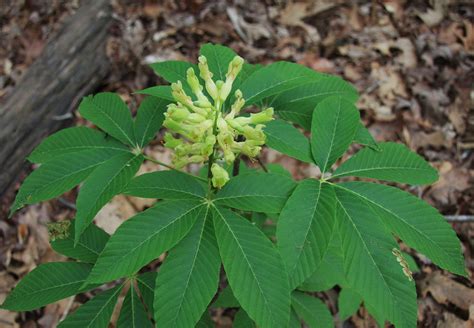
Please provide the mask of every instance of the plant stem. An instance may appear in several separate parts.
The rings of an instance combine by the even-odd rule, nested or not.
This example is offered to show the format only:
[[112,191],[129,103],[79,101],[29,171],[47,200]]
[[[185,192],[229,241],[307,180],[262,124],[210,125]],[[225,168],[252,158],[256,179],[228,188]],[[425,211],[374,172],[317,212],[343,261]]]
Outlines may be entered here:
[[257,161],[262,168],[265,173],[268,173],[269,172],[267,167],[265,165],[258,156],[257,158]]
[[151,157],[144,155],[144,157],[145,159],[154,163],[179,172],[183,173],[203,181],[206,181],[207,183],[207,179],[205,179],[196,175],[183,171],[177,169],[173,167],[172,166],[155,159]]

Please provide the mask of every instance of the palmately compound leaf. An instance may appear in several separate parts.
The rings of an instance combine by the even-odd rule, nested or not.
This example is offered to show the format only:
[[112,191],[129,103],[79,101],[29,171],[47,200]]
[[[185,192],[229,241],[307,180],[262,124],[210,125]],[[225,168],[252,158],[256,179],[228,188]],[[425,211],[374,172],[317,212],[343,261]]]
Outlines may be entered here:
[[171,86],[167,85],[168,86],[156,86],[137,91],[134,93],[148,95],[164,100],[167,100],[171,102],[175,101],[172,95],[172,93]]
[[183,87],[187,87],[186,79],[187,81],[187,73],[186,73],[189,68],[193,68],[198,76],[196,65],[183,61],[170,60],[172,61],[166,61],[154,63],[150,65],[150,66],[158,76],[162,77],[165,80],[170,83],[175,83],[173,82],[182,81]]
[[164,263],[160,268],[157,276],[154,303],[156,326],[161,327],[194,327],[201,317],[216,293],[218,287],[220,266],[221,263],[212,220],[212,216],[207,208],[205,213],[196,219],[196,222],[187,235],[177,246],[170,251]]
[[96,125],[108,134],[112,136],[123,143],[133,147],[135,146],[135,139],[133,127],[133,122],[130,111],[127,106],[117,94],[105,92],[107,93],[100,93],[93,96],[86,96],[81,102],[79,106],[79,112],[82,116]]
[[328,308],[321,300],[317,298],[301,292],[294,291],[291,296],[292,306],[298,316],[311,328],[330,328],[334,327],[332,316]]
[[208,63],[209,69],[213,74],[213,78],[215,81],[220,80],[225,81],[228,69],[228,65],[237,54],[230,48],[220,45],[208,43],[203,45],[200,49],[200,54],[206,57]]
[[308,179],[299,183],[287,202],[281,213],[278,221],[276,234],[278,243],[278,248],[285,264],[290,280],[290,287],[294,288],[298,286],[312,274],[321,262],[327,251],[332,234],[335,221],[335,196],[333,188],[329,184],[320,182],[314,179]]
[[161,99],[154,97],[147,97],[140,103],[134,123],[134,132],[137,144],[141,149],[145,146],[154,138],[157,131],[161,128],[164,118],[164,113],[166,110],[166,106],[170,102],[167,100]]
[[326,78],[326,75],[318,73],[302,65],[288,62],[275,62],[258,70],[247,78],[242,84],[240,88],[246,101],[246,106],[254,104],[264,99],[278,94],[284,91],[292,89],[306,83],[315,82]]
[[137,155],[126,153],[128,154],[118,155],[103,163],[92,172],[86,180],[80,190],[76,201],[77,209],[75,224],[75,242],[77,243],[81,235],[87,227],[93,220],[95,216],[102,207],[116,195],[122,192],[136,173],[143,161],[143,157],[141,154]]
[[310,292],[318,292],[327,290],[332,288],[336,285],[345,286],[347,283],[344,273],[341,245],[341,241],[338,232],[334,230],[328,249],[319,265],[317,267],[315,271],[298,288],[300,290]]
[[89,225],[81,236],[76,246],[74,246],[74,221],[71,222],[68,233],[68,235],[64,238],[52,240],[50,243],[52,248],[57,252],[68,257],[87,263],[95,263],[95,262],[105,246],[110,236],[105,231],[93,224]]
[[341,183],[338,187],[347,190],[373,206],[374,210],[387,226],[409,246],[429,257],[432,261],[444,269],[460,275],[466,275],[460,242],[452,228],[438,211],[416,197],[395,187],[372,183],[358,182]]
[[344,269],[349,285],[363,297],[365,303],[377,309],[380,314],[398,327],[416,327],[417,318],[416,289],[411,276],[405,276],[402,266],[391,252],[398,247],[390,232],[380,220],[370,205],[352,193],[335,187],[338,203],[336,215],[338,221],[337,226],[341,235]]
[[366,128],[360,121],[359,126],[353,139],[353,142],[359,144],[370,147],[374,150],[380,150],[380,148],[367,128]]
[[225,208],[217,207],[214,211],[214,224],[220,253],[226,274],[235,296],[241,305],[252,319],[262,328],[273,327],[286,327],[289,321],[290,303],[290,291],[287,274],[283,268],[283,263],[278,252],[270,240],[257,228],[244,218]]
[[271,213],[279,213],[283,207],[290,194],[295,186],[294,181],[290,178],[280,174],[262,173],[247,173],[232,178],[216,195],[215,203],[219,205],[223,205],[242,210]]
[[154,312],[153,309],[154,295],[156,278],[157,274],[156,272],[146,272],[141,274],[136,277],[137,285],[147,311],[150,317],[153,317]]
[[313,163],[310,145],[308,138],[292,125],[282,120],[275,120],[267,123],[264,129],[266,137],[266,144],[270,147],[284,154],[302,161],[309,163]]
[[52,262],[41,264],[23,278],[13,290],[2,305],[1,308],[13,311],[30,311],[71,296],[86,290],[81,288],[85,282],[91,270],[92,265],[84,263],[72,262]]
[[127,293],[122,305],[117,323],[117,328],[149,328],[153,327],[144,305],[140,299],[132,283]]
[[89,282],[102,283],[133,274],[149,262],[157,258],[164,252],[176,245],[189,231],[197,218],[201,216],[205,208],[202,203],[190,200],[184,203],[179,201],[172,201],[160,202],[153,207],[125,221],[112,236],[98,259],[88,279]]
[[82,327],[107,328],[114,309],[123,286],[122,284],[99,294],[81,306],[58,325],[58,328],[75,328]]
[[[43,164],[26,178],[16,196],[15,201],[11,208],[11,214],[26,204],[31,204],[51,199],[61,195],[75,187],[83,181],[99,166],[115,156],[121,156],[112,150],[99,150],[93,149],[73,153],[69,153],[58,157]],[[131,153],[119,152],[125,156]]]
[[51,160],[69,153],[74,153],[86,150],[95,150],[118,154],[124,152],[128,152],[128,148],[113,138],[109,137],[105,134],[98,130],[85,127],[72,127],[58,131],[42,141],[28,157],[28,160],[33,163],[44,163]]
[[128,195],[145,198],[168,199],[197,199],[206,197],[206,192],[203,186],[198,179],[188,174],[182,172],[171,170],[166,171],[158,171],[141,175],[134,178],[127,187],[124,193]]
[[320,79],[315,82],[305,84],[279,94],[276,97],[269,105],[274,107],[276,114],[281,118],[292,122],[298,124],[310,132],[311,126],[311,122],[314,108],[322,101],[327,98],[333,96],[340,96],[349,101],[355,103],[358,97],[356,89],[349,83],[336,76],[325,76],[325,79]]
[[345,320],[352,316],[359,308],[362,302],[362,299],[360,295],[352,289],[347,287],[342,289],[339,294],[338,301],[339,317],[341,320]]
[[359,127],[360,115],[358,110],[353,103],[338,96],[334,96],[326,99],[319,103],[314,110],[312,119],[311,132],[312,133],[311,140],[312,152],[314,160],[319,167],[322,173],[327,172],[335,162],[347,149],[351,143]]
[[419,185],[434,183],[438,178],[437,171],[426,162],[422,157],[408,149],[405,145],[391,142],[387,142],[378,144],[380,151],[376,151],[369,148],[365,148],[361,150],[337,168],[332,177],[333,178],[337,177],[350,176],[371,178],[395,182]]
[[233,323],[232,326],[234,328],[256,328],[256,326],[254,322],[248,315],[245,311],[245,310],[241,308],[237,312],[234,317]]

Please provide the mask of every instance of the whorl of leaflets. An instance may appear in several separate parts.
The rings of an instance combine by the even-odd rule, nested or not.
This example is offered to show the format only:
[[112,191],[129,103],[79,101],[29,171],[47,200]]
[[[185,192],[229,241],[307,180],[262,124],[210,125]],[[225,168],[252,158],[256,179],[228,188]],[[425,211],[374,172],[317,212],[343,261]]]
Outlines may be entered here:
[[171,131],[164,135],[165,146],[174,150],[173,164],[177,168],[181,168],[190,163],[204,163],[213,155],[216,161],[211,167],[213,187],[222,188],[229,179],[227,171],[216,162],[224,162],[231,165],[239,154],[243,154],[251,158],[258,156],[265,141],[264,124],[273,119],[273,108],[268,108],[258,113],[237,117],[245,103],[241,90],[236,90],[234,94],[234,101],[228,113],[223,113],[223,108],[232,90],[232,85],[242,68],[244,61],[241,57],[235,56],[229,64],[225,81],[212,79],[213,74],[209,69],[206,56],[199,56],[199,74],[203,81],[208,96],[203,92],[204,88],[192,67],[187,70],[187,83],[192,91],[194,98],[186,94],[181,81],[172,84],[172,95],[176,102],[168,105],[163,125]]

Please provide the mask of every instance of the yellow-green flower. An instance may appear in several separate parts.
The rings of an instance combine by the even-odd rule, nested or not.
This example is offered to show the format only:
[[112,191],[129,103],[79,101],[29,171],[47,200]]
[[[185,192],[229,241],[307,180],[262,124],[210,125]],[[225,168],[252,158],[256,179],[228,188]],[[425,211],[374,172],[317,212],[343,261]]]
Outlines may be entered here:
[[[163,125],[169,129],[164,138],[164,145],[174,150],[173,165],[177,168],[181,168],[191,163],[202,163],[207,162],[212,154],[217,162],[223,161],[231,165],[239,154],[243,154],[251,158],[258,156],[265,141],[264,124],[273,119],[273,108],[268,108],[260,112],[246,116],[238,116],[245,103],[244,96],[240,90],[236,90],[234,94],[234,101],[228,113],[222,113],[222,107],[230,95],[234,81],[242,69],[244,62],[242,58],[237,56],[230,62],[225,81],[213,81],[213,74],[209,69],[206,57],[200,55],[198,64],[199,70],[199,75],[204,82],[203,88],[193,68],[189,68],[186,73],[186,82],[192,92],[191,96],[186,93],[180,80],[172,84],[172,95],[176,102],[168,106]],[[216,163],[212,163],[211,169],[213,186],[220,189],[229,179],[227,171]],[[204,87],[210,97],[205,95]]]

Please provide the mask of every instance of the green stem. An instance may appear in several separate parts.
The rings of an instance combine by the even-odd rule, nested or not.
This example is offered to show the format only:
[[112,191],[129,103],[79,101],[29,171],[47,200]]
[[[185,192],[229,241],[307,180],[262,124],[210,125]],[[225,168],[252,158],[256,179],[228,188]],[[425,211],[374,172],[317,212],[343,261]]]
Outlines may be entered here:
[[165,167],[188,175],[203,181],[207,182],[207,179],[200,177],[184,171],[179,170],[175,168],[168,164],[162,162],[151,157],[144,155],[144,158],[149,161],[154,163]]

